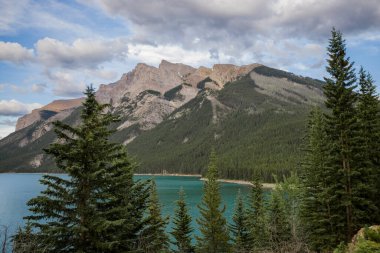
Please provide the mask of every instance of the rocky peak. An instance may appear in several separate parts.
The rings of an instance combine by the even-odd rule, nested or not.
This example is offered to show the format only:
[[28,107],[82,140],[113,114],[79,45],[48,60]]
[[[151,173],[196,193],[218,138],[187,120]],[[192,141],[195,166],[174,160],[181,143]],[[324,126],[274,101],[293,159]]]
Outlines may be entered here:
[[51,117],[63,111],[75,108],[81,105],[83,98],[77,98],[79,99],[57,100],[56,100],[38,109],[33,110],[32,112],[19,118],[17,121],[16,126],[16,131],[26,127],[32,124],[37,121],[44,120],[46,120]]
[[160,63],[158,68],[142,63],[137,64],[134,69],[126,74],[124,74],[120,80],[110,85],[100,86],[99,90],[97,93],[98,100],[103,103],[108,103],[112,102],[115,107],[119,104],[122,97],[127,94],[132,97],[133,97],[145,90],[154,90],[163,93],[168,90],[169,90],[182,83],[185,77],[190,75],[197,70],[190,66],[178,63],[172,63],[164,60]]
[[252,64],[248,65],[238,66],[231,64],[214,64],[211,70],[210,78],[216,82],[221,88],[228,82],[230,82],[234,81],[240,76],[245,75],[252,71],[255,67],[262,66],[259,64]]

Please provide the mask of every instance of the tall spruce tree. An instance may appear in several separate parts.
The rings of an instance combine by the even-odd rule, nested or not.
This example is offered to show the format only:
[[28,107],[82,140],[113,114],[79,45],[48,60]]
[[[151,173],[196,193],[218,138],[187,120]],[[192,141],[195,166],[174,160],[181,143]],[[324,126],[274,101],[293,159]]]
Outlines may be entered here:
[[359,72],[359,95],[357,109],[357,114],[358,126],[357,131],[358,145],[355,154],[355,161],[363,180],[361,187],[361,198],[368,198],[366,202],[359,206],[358,210],[359,218],[356,222],[362,227],[366,225],[377,224],[380,222],[380,217],[379,213],[380,207],[380,149],[379,145],[380,141],[380,107],[379,98],[376,92],[376,88],[373,80],[370,74],[365,71],[361,68]]
[[204,191],[201,204],[198,207],[200,211],[200,216],[197,221],[201,235],[196,237],[197,241],[197,252],[204,253],[219,253],[230,252],[229,236],[229,232],[227,227],[226,220],[223,214],[225,210],[225,206],[221,208],[222,202],[220,192],[220,183],[218,182],[217,159],[215,151],[212,151],[210,155],[210,160],[207,173],[206,180],[204,184]]
[[318,108],[314,108],[310,114],[307,129],[307,134],[305,146],[305,154],[303,163],[302,182],[304,190],[304,194],[302,200],[301,215],[303,222],[304,229],[307,233],[308,242],[312,249],[319,251],[327,251],[331,250],[335,247],[336,243],[335,237],[336,233],[332,218],[333,214],[331,211],[334,205],[332,196],[335,192],[332,192],[332,185],[331,172],[327,164],[326,158],[328,154],[328,142],[326,130],[326,122],[322,111]]
[[[54,156],[58,167],[69,176],[44,175],[40,182],[47,187],[38,197],[31,199],[28,203],[32,215],[26,217],[32,227],[38,242],[37,248],[44,249],[44,252],[116,252],[121,249],[132,250],[138,244],[136,241],[137,235],[141,232],[144,222],[141,216],[145,211],[147,194],[145,184],[134,184],[132,177],[134,166],[130,163],[125,151],[121,145],[108,142],[108,138],[112,132],[108,127],[113,122],[118,121],[115,117],[105,111],[108,105],[101,105],[96,101],[94,89],[89,87],[85,92],[86,96],[81,115],[81,123],[76,128],[59,122],[54,123],[58,140],[47,149],[46,153]],[[132,207],[132,203],[140,203]]]
[[268,239],[268,234],[266,220],[266,215],[264,193],[262,184],[258,173],[255,173],[252,180],[252,185],[251,192],[249,198],[248,211],[247,220],[250,232],[249,231],[250,237],[250,246],[252,251],[254,252],[265,249],[267,245]]
[[329,58],[326,70],[331,76],[325,79],[324,93],[326,97],[326,106],[330,112],[325,114],[329,143],[329,149],[327,161],[331,174],[329,183],[334,188],[332,198],[334,208],[331,210],[333,226],[337,228],[336,237],[337,242],[344,241],[348,243],[358,228],[356,220],[360,219],[359,215],[356,211],[367,199],[360,197],[360,192],[363,179],[361,174],[355,166],[354,159],[355,144],[356,114],[355,105],[357,101],[357,94],[354,92],[356,79],[352,62],[350,62],[350,58],[346,56],[345,42],[340,31],[332,29],[332,37],[329,42],[328,51]]
[[99,198],[106,201],[99,202],[99,209],[98,213],[102,215],[102,219],[97,225],[99,231],[101,231],[102,241],[98,243],[98,248],[105,252],[126,252],[139,250],[139,239],[143,230],[146,225],[144,218],[147,208],[150,191],[149,186],[147,181],[134,181],[133,177],[133,173],[136,167],[135,163],[130,160],[124,147],[120,147],[121,153],[113,162],[113,167],[107,171],[105,177],[110,184],[106,185],[102,192],[99,191]]
[[174,227],[171,234],[174,238],[173,244],[178,248],[172,252],[181,253],[190,253],[194,252],[194,248],[191,241],[192,237],[193,228],[191,226],[191,221],[192,221],[191,217],[188,213],[188,209],[185,200],[185,193],[182,187],[179,192],[179,198],[177,202],[176,201],[177,206],[173,220]]
[[303,223],[301,217],[301,207],[303,200],[304,195],[304,191],[301,179],[296,172],[293,172],[287,177],[284,176],[282,182],[278,181],[276,176],[276,184],[275,188],[272,192],[272,194],[275,193],[280,197],[285,209],[286,219],[289,224],[291,233],[291,237],[285,245],[288,249],[292,249],[296,252],[301,252],[306,251],[310,248],[307,246],[306,235],[306,231]]
[[148,214],[146,220],[147,225],[142,234],[140,239],[141,245],[140,247],[145,251],[142,252],[149,253],[159,253],[168,252],[169,248],[169,239],[165,231],[166,226],[168,223],[168,217],[162,217],[161,212],[161,206],[159,202],[155,181],[151,181],[149,202],[148,207]]
[[250,252],[250,238],[248,224],[247,219],[247,215],[242,196],[240,189],[239,190],[236,198],[235,205],[235,209],[234,214],[232,218],[233,223],[229,226],[232,234],[233,246],[233,252],[239,253],[243,253]]
[[285,206],[283,200],[280,195],[276,192],[272,192],[268,208],[268,227],[269,231],[270,247],[273,252],[282,252],[282,249],[286,248],[287,244],[291,238],[291,234],[290,225],[286,216]]

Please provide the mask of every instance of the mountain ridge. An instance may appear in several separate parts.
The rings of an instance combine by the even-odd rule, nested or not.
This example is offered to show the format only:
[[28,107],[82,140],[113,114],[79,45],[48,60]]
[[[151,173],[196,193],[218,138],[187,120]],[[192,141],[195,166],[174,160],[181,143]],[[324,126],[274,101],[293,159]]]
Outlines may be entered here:
[[[270,68],[260,64],[237,66],[229,64],[217,64],[210,68],[203,67],[195,68],[182,64],[163,61],[157,68],[144,64],[139,64],[131,71],[125,74],[117,82],[100,86],[96,94],[99,101],[110,103],[110,112],[120,117],[121,121],[111,126],[118,131],[112,136],[113,141],[124,143],[130,151],[141,163],[141,172],[160,172],[164,170],[172,172],[202,172],[209,149],[214,144],[221,152],[222,173],[228,174],[226,168],[232,172],[226,177],[241,178],[250,173],[236,173],[236,169],[232,169],[231,161],[240,155],[232,150],[241,149],[239,142],[245,143],[241,136],[231,132],[235,128],[242,132],[246,132],[246,128],[254,130],[252,138],[260,139],[259,135],[267,135],[271,142],[273,138],[264,130],[277,124],[281,131],[297,121],[295,130],[302,129],[309,108],[323,102],[322,81],[302,77],[283,71]],[[78,124],[80,107],[74,107],[57,113],[46,119],[37,120],[0,141],[0,168],[13,167],[10,171],[53,171],[54,163],[40,150],[54,140],[51,123],[57,119],[73,125]],[[291,144],[281,143],[293,151],[295,143],[299,144],[299,136],[290,133],[291,138],[275,137],[285,140]],[[241,158],[242,165],[234,166],[243,171],[252,170],[252,163],[247,161],[248,155]],[[294,151],[288,162],[295,165],[298,152]],[[272,159],[267,159],[268,167],[275,168],[282,158],[277,163]],[[174,160],[187,160],[190,165],[183,166]],[[233,117],[246,121],[248,125],[240,125]],[[192,129],[192,124],[199,121],[199,125]],[[268,126],[262,125],[264,119],[269,122]],[[285,118],[289,124],[277,121]],[[227,144],[232,147],[227,150],[222,145]],[[173,155],[181,150],[178,158]],[[281,149],[280,153],[290,153]],[[257,162],[263,166],[265,162],[261,161]],[[200,145],[193,147],[195,141]],[[289,172],[290,164],[285,170]],[[228,160],[229,155],[235,158]],[[263,153],[253,147],[257,152]],[[193,121],[188,121],[189,116]],[[175,140],[171,136],[177,136]]]

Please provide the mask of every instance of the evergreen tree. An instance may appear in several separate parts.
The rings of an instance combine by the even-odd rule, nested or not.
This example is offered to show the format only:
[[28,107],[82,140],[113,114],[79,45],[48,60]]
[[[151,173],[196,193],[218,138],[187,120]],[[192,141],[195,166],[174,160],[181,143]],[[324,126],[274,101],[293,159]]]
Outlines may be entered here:
[[220,183],[217,181],[218,177],[217,165],[216,164],[217,160],[215,151],[211,151],[210,160],[205,183],[204,184],[204,191],[201,204],[198,207],[200,211],[200,216],[197,220],[201,235],[199,238],[197,235],[197,251],[201,253],[215,253],[230,252],[229,238],[229,234],[225,218],[223,214],[225,210],[225,206],[221,208]]
[[314,108],[310,114],[307,130],[308,130],[305,147],[305,158],[303,164],[302,180],[304,191],[301,210],[301,215],[310,246],[317,251],[324,250],[332,250],[336,244],[335,237],[336,233],[336,229],[333,225],[332,215],[331,211],[333,206],[332,197],[333,194],[330,180],[331,172],[327,166],[326,159],[328,152],[328,142],[326,130],[326,122],[323,114],[319,108]]
[[113,163],[113,167],[106,173],[105,177],[111,183],[105,187],[99,197],[108,201],[99,202],[99,214],[102,214],[102,219],[97,225],[98,231],[101,231],[102,241],[98,243],[98,248],[105,252],[125,252],[139,250],[139,238],[145,225],[144,217],[147,207],[150,190],[146,181],[138,181],[134,182],[133,175],[136,166],[135,163],[131,162],[124,147],[121,147],[121,152],[118,157]]
[[284,204],[282,199],[277,192],[272,192],[271,197],[268,208],[268,226],[269,230],[270,246],[274,252],[282,252],[281,249],[285,247],[287,242],[290,240],[291,236],[290,225],[286,217],[286,213]]
[[175,211],[175,215],[173,221],[174,227],[171,233],[175,240],[173,243],[178,249],[173,252],[184,253],[189,253],[194,252],[194,248],[191,243],[191,239],[193,230],[191,226],[191,221],[192,221],[191,217],[188,213],[188,209],[185,200],[185,193],[182,187],[179,192],[179,198],[177,202],[177,207]]
[[281,199],[282,203],[283,203],[287,221],[290,227],[291,237],[286,244],[284,249],[291,249],[295,252],[303,252],[308,251],[309,247],[307,246],[306,235],[307,230],[305,228],[301,218],[301,207],[304,195],[304,190],[302,186],[302,182],[300,178],[296,172],[292,172],[290,176],[286,177],[284,176],[281,182],[277,181],[277,177],[275,177],[276,181],[276,185],[274,190],[272,192],[276,193]]
[[149,202],[148,209],[148,214],[146,218],[147,226],[143,232],[141,236],[141,247],[145,253],[151,253],[168,252],[169,244],[169,239],[165,231],[166,226],[168,222],[168,218],[163,218],[161,214],[161,208],[156,188],[155,180],[151,181]]
[[324,93],[326,97],[326,107],[331,111],[325,114],[329,144],[329,150],[327,160],[331,174],[329,178],[333,193],[332,200],[334,209],[331,210],[333,226],[337,228],[336,235],[337,244],[341,241],[349,242],[359,226],[355,222],[360,214],[355,212],[358,207],[367,200],[359,195],[363,181],[362,175],[355,166],[354,161],[355,140],[356,118],[355,104],[357,101],[357,94],[354,92],[356,79],[354,71],[353,64],[346,55],[345,43],[340,32],[333,29],[328,48],[328,53],[329,57],[326,69],[330,76],[329,78],[325,78],[326,84],[324,87]]
[[264,199],[264,194],[262,184],[259,177],[258,173],[255,173],[253,177],[251,193],[249,199],[248,220],[248,224],[250,233],[251,248],[253,252],[264,249],[267,245],[268,238],[268,234],[266,220],[265,204]]
[[233,245],[233,252],[240,253],[250,252],[250,239],[247,218],[247,214],[245,209],[243,200],[240,189],[239,189],[237,197],[235,203],[235,210],[234,214],[232,218],[233,223],[230,225],[230,229],[232,233]]
[[44,252],[44,249],[39,248],[38,250],[37,245],[38,245],[37,240],[37,236],[32,232],[32,228],[30,224],[28,223],[23,230],[20,226],[17,232],[14,236],[12,240],[13,244],[12,251],[14,253],[31,253]]
[[358,146],[355,153],[356,166],[360,169],[359,171],[363,179],[361,186],[361,198],[369,197],[367,201],[359,205],[356,211],[359,219],[356,221],[360,227],[364,227],[365,225],[378,224],[380,221],[380,215],[378,215],[380,208],[380,150],[379,146],[380,140],[380,120],[379,100],[373,80],[370,74],[365,72],[362,67],[359,72],[359,94],[357,110],[358,127],[357,131],[358,141]]
[[81,123],[76,128],[59,122],[54,123],[58,140],[47,149],[46,153],[54,156],[59,169],[67,173],[69,177],[49,175],[44,175],[40,182],[47,187],[38,197],[31,199],[28,203],[32,215],[26,217],[30,222],[37,239],[37,248],[42,249],[46,252],[113,252],[121,250],[133,250],[138,243],[135,241],[143,226],[144,222],[141,217],[145,210],[147,194],[145,184],[134,184],[132,178],[134,166],[130,162],[123,147],[119,144],[109,143],[108,138],[112,132],[109,128],[110,124],[118,119],[105,111],[109,105],[100,105],[95,98],[95,92],[93,88],[86,88],[86,96],[81,115]]

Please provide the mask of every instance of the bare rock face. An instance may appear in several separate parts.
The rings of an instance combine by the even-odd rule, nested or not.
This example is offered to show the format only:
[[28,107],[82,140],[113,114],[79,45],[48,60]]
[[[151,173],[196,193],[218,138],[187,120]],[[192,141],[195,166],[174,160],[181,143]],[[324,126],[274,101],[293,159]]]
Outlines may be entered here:
[[322,90],[312,86],[308,86],[298,83],[289,80],[285,78],[270,77],[251,72],[250,75],[251,79],[255,81],[256,87],[256,91],[265,95],[271,96],[283,101],[295,104],[311,104],[315,105],[323,102],[323,94]]
[[158,68],[141,63],[137,64],[134,70],[128,73],[123,75],[121,79],[115,83],[108,85],[101,85],[97,93],[98,100],[102,103],[109,103],[117,107],[120,103],[120,100],[126,95],[133,97],[146,90],[153,90],[162,93],[175,87],[183,82],[186,76],[190,75],[196,70],[192,67],[178,63],[171,63],[163,60],[160,64]]
[[[139,124],[141,130],[146,130],[150,129],[154,127],[163,120],[166,115],[170,114],[175,108],[170,102],[158,96],[150,94],[146,94],[140,99],[129,102],[117,109],[122,110],[122,114],[128,118],[116,129],[121,130],[135,124]],[[133,109],[129,106],[134,103],[134,107]]]
[[192,87],[196,88],[197,84],[208,77],[214,81],[218,85],[209,88],[215,89],[219,89],[223,87],[226,82],[230,82],[236,80],[239,76],[247,74],[254,68],[260,65],[258,64],[254,64],[242,66],[241,67],[229,64],[215,64],[212,69],[204,67],[201,67],[197,69],[187,65],[179,63],[171,63],[164,60],[160,63],[158,68],[142,63],[137,64],[135,68],[130,72],[124,74],[120,80],[114,83],[107,85],[101,85],[97,93],[97,99],[102,103],[109,103],[115,107],[119,105],[122,98],[126,96],[134,97],[146,90],[154,90],[163,93],[181,84],[185,83]]
[[16,124],[16,131],[26,127],[38,121],[42,120],[46,120],[55,115],[60,113],[60,112],[80,106],[83,100],[83,98],[77,98],[79,99],[60,100],[56,100],[41,108],[33,110],[30,114],[25,115],[19,118]]
[[51,117],[46,120],[35,129],[32,134],[31,137],[26,137],[21,140],[18,144],[19,147],[23,147],[32,142],[38,139],[42,136],[49,131],[53,129],[53,122],[56,121],[61,121],[65,119],[66,117],[70,116],[73,111],[74,111],[76,107],[68,109],[67,109],[60,112]]
[[223,88],[226,83],[231,82],[237,80],[239,76],[245,75],[252,71],[255,67],[262,66],[259,64],[253,64],[241,66],[237,66],[230,64],[215,64],[212,69],[210,74],[209,77],[217,83],[220,88]]

